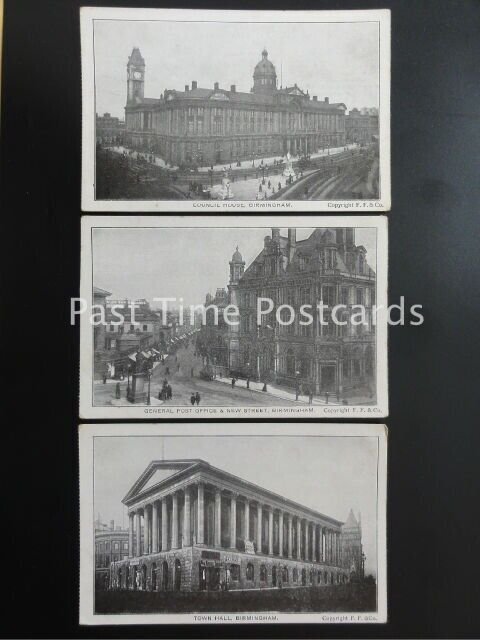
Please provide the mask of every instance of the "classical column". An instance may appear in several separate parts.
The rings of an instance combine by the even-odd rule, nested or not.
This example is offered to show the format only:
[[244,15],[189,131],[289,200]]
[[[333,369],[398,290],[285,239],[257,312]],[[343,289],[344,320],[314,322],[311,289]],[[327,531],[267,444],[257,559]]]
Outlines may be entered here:
[[159,549],[158,546],[158,502],[154,501],[152,505],[152,553],[157,553]]
[[257,509],[257,552],[262,553],[262,505],[258,502]]
[[161,502],[162,508],[162,530],[161,551],[167,551],[168,547],[168,514],[167,499],[168,498],[164,497]]
[[184,507],[183,530],[183,547],[191,546],[191,514],[190,507],[191,509],[190,500],[190,490],[188,486],[184,490]]
[[283,558],[283,511],[281,511],[280,510],[278,519],[279,525],[279,556]]
[[293,552],[293,530],[292,515],[288,513],[288,558],[292,558]]
[[214,542],[215,546],[220,547],[221,545],[221,491],[217,488],[215,491],[215,531]]
[[150,520],[149,515],[148,505],[145,505],[144,510],[144,555],[148,555],[150,552],[150,533],[149,524]]
[[300,560],[301,558],[301,523],[300,518],[297,517],[297,559]]
[[314,522],[312,525],[312,558],[312,562],[317,562],[316,543],[316,525]]
[[128,555],[130,558],[133,557],[133,549],[134,527],[134,513],[132,512],[130,513],[129,514],[129,535],[128,542],[129,546],[128,551]]
[[273,509],[271,506],[269,509],[269,515],[268,536],[268,551],[269,555],[273,555]]
[[305,528],[304,532],[305,544],[304,557],[307,562],[309,559],[309,524],[308,520],[305,520]]
[[237,498],[237,494],[232,494],[230,504],[230,548],[236,549],[236,514]]
[[178,548],[178,496],[176,492],[172,493],[172,549]]
[[324,529],[321,525],[319,528],[319,561],[323,562],[324,560],[324,556],[323,537],[323,533]]
[[200,482],[198,485],[197,515],[197,544],[204,544],[204,485]]
[[141,554],[141,517],[140,512],[138,509],[135,514],[136,523],[136,557],[140,556]]
[[244,539],[246,540],[250,540],[250,503],[248,499],[246,499],[244,505]]

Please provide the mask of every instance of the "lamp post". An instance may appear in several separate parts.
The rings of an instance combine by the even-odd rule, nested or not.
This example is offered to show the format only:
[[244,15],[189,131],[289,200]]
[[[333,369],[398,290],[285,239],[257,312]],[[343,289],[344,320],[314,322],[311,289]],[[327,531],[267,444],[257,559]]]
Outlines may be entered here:
[[296,399],[298,402],[300,392],[300,388],[299,381],[300,371],[296,370],[295,373],[295,383],[296,393]]
[[149,405],[151,404],[150,395],[151,384],[152,370],[150,369],[149,368],[147,372],[148,384],[147,401],[147,405]]

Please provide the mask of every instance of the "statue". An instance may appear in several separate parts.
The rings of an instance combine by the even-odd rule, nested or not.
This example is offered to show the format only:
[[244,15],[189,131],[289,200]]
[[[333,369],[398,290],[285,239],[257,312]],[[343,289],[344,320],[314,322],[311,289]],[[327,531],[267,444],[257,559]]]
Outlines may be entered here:
[[293,163],[289,152],[287,152],[286,157],[286,164],[285,168],[283,172],[283,176],[288,177],[286,178],[292,177],[293,180],[296,176],[295,172],[292,166]]

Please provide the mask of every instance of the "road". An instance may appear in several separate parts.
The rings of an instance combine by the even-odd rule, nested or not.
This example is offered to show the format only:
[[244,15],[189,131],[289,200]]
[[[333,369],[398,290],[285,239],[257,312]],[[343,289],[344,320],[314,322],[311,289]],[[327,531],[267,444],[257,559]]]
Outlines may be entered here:
[[[191,406],[190,399],[192,392],[198,392],[201,398],[200,406],[262,407],[271,406],[296,406],[296,402],[285,399],[280,399],[267,393],[239,388],[235,388],[220,382],[204,380],[198,376],[202,366],[201,358],[194,356],[194,346],[192,342],[188,348],[180,347],[176,355],[169,356],[164,365],[158,365],[153,372],[151,382],[151,396],[157,398],[165,377],[171,385],[173,396],[171,400],[164,402],[165,406]],[[111,406],[115,395],[115,384],[96,384],[94,388],[94,406]],[[121,397],[125,399],[127,382],[121,382]],[[192,366],[194,370],[194,378],[191,377]],[[170,373],[166,373],[168,366]]]

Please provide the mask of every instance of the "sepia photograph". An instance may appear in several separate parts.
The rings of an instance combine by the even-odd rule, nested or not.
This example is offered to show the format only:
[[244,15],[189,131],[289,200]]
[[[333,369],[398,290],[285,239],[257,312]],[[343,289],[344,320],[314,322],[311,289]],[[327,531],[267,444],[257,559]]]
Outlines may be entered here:
[[164,210],[199,211],[211,208],[289,208],[327,210],[336,202],[339,208],[385,211],[390,207],[389,91],[390,75],[390,14],[388,10],[294,12],[87,8],[81,9],[83,98],[83,211],[149,211]]
[[282,228],[266,225],[278,223],[278,218],[185,218],[82,218],[82,297],[71,301],[72,323],[81,322],[81,417],[226,418],[255,415],[320,417],[383,416],[387,415],[386,269],[387,235],[386,218],[313,217],[282,218],[280,223],[296,225]]
[[[386,617],[385,574],[386,427],[382,425],[289,425],[287,430],[277,425],[232,425],[226,432],[224,426],[164,425],[83,425],[79,426],[81,489],[81,624],[297,622],[384,622]],[[264,464],[266,452],[276,465]]]

